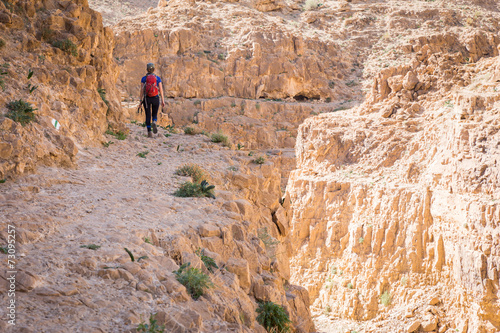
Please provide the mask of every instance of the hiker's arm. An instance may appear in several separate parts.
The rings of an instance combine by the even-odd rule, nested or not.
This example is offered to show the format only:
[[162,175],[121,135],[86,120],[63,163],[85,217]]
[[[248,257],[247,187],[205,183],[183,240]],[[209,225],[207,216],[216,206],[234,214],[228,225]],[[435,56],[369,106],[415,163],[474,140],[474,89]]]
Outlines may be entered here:
[[162,84],[160,81],[159,86],[161,98],[162,107],[166,106],[165,105],[164,96]]
[[140,95],[140,103],[142,103],[144,96],[144,85],[146,84],[142,83],[141,82]]

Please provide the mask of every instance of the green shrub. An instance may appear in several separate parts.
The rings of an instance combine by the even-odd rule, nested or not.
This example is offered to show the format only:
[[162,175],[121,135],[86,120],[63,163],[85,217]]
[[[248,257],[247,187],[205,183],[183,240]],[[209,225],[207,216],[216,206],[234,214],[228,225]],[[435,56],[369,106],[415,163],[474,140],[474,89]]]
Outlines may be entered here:
[[1,86],[2,90],[5,90],[5,79],[4,81],[5,77],[3,76],[8,75],[8,72],[2,71],[0,71],[0,88]]
[[217,132],[219,133],[213,133],[211,136],[211,141],[215,143],[224,143],[228,142],[228,137],[221,132]]
[[194,103],[195,107],[196,105],[200,105],[201,103],[201,101],[199,100],[195,100]]
[[349,289],[353,289],[354,287],[352,283],[350,281],[347,285],[348,290]]
[[184,133],[188,135],[193,135],[198,134],[195,128],[191,127],[185,127],[184,129]]
[[115,144],[114,143],[113,141],[107,141],[109,142],[104,142],[102,143],[105,148],[106,146],[106,148],[110,146],[111,144]]
[[148,151],[142,151],[144,152],[139,152],[137,155],[137,156],[142,158],[146,158],[146,155],[150,152]]
[[186,182],[174,193],[175,196],[180,197],[209,197],[215,199],[215,195],[213,193],[214,185],[209,185],[207,181],[203,180],[200,184],[196,183]]
[[175,134],[177,134],[177,130],[175,129],[175,125],[169,125],[162,127],[162,128],[166,130],[170,133]]
[[104,133],[106,134],[114,136],[116,139],[121,140],[125,140],[127,138],[127,134],[121,131],[115,132],[114,132],[110,129],[109,129]]
[[188,176],[192,178],[193,183],[198,183],[202,181],[205,177],[205,171],[199,166],[195,164],[189,163],[191,164],[185,164],[177,169],[175,172],[176,175],[184,176]]
[[227,147],[231,147],[231,143],[228,137],[221,132],[220,131],[217,133],[213,133],[211,136],[211,141],[215,143],[221,143],[225,146]]
[[173,272],[176,276],[177,280],[186,287],[187,292],[191,295],[193,299],[197,299],[204,294],[207,289],[213,287],[213,284],[208,276],[196,268],[190,267],[190,263],[182,265],[178,270]]
[[35,119],[35,110],[29,102],[26,102],[21,99],[10,102],[6,105],[9,111],[5,116],[19,123],[24,126],[29,123]]
[[389,292],[390,291],[385,291],[381,294],[380,299],[381,303],[385,306],[391,305],[390,304],[392,300],[391,296]]
[[41,36],[44,41],[46,41],[51,42],[53,39],[55,32],[55,31],[49,28],[45,27],[44,27],[41,32]]
[[98,88],[97,90],[101,98],[105,103],[108,107],[109,106],[109,102],[106,98],[106,93],[105,89],[101,88]]
[[72,55],[73,56],[78,56],[77,47],[72,41],[68,39],[66,39],[62,40],[54,41],[52,44],[53,46],[62,50],[67,53]]
[[214,273],[214,268],[217,269],[219,268],[214,259],[210,257],[205,255],[204,248],[203,250],[199,248],[195,253],[199,256],[202,261],[209,272]]
[[253,160],[252,162],[256,164],[264,164],[265,162],[265,158],[263,156],[259,156],[259,157]]
[[290,332],[290,324],[291,322],[288,315],[285,311],[283,307],[270,301],[266,302],[259,303],[259,307],[255,310],[258,314],[256,320],[269,332],[283,333],[284,332]]
[[[123,249],[126,251],[130,258],[132,262],[135,262],[136,261],[134,256],[132,252],[129,249],[125,248]],[[146,256],[142,256],[138,258],[137,257],[137,262],[138,262],[143,259],[148,259],[148,257]]]
[[6,44],[6,42],[2,39],[0,37],[0,49],[4,47]]
[[275,257],[276,247],[280,242],[269,234],[267,227],[265,227],[257,230],[258,235],[257,235],[260,240],[264,243],[266,249],[266,253],[267,253],[269,257],[274,258]]
[[90,244],[88,245],[81,245],[80,248],[85,248],[93,250],[96,250],[100,248],[102,246],[94,244]]
[[152,333],[162,333],[166,330],[164,325],[158,326],[157,321],[154,317],[155,317],[155,314],[151,314],[149,318],[149,324],[147,324],[143,322],[139,324],[137,328],[137,332]]

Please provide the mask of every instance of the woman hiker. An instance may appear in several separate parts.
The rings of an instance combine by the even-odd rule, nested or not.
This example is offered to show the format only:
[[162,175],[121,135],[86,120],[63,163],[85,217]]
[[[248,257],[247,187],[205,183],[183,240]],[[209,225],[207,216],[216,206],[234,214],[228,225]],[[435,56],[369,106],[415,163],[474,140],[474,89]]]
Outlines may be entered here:
[[160,77],[154,74],[155,67],[153,63],[147,63],[147,76],[142,77],[141,81],[140,98],[141,103],[144,104],[145,110],[146,119],[145,121],[148,133],[148,137],[152,137],[151,129],[156,135],[157,131],[157,126],[156,124],[158,115],[158,111],[160,102],[159,97],[159,92],[161,96],[161,104],[163,108],[165,104],[164,101],[164,95],[161,81]]

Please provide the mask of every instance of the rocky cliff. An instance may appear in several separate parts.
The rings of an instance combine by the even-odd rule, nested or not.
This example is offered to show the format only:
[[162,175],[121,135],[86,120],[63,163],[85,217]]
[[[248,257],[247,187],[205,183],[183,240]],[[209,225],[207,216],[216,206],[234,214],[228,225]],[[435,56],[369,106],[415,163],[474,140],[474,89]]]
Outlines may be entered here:
[[[118,130],[123,119],[115,85],[118,73],[112,58],[114,43],[112,30],[103,27],[101,15],[88,7],[86,1],[4,1],[0,3],[1,49],[2,62],[0,101],[0,179],[34,170],[38,164],[73,166],[79,146],[94,144],[102,140],[102,136],[109,123]],[[16,101],[28,102],[34,110],[35,120],[23,126],[6,117],[9,112],[7,104]],[[58,131],[51,122],[56,119],[61,126]]]
[[498,78],[498,35],[482,31],[470,32],[459,35],[444,33],[410,39],[405,49],[410,58],[408,64],[387,68],[374,75],[372,89],[364,104],[354,109],[308,118],[300,128],[297,138],[297,169],[290,175],[286,202],[291,219],[292,267],[292,281],[307,287],[313,300],[312,310],[317,316],[338,318],[337,322],[369,332],[391,331],[398,332],[430,331],[497,332],[500,328],[499,274],[500,264],[499,222],[499,163],[500,85]]
[[[17,227],[19,330],[133,332],[153,314],[169,332],[265,332],[256,319],[258,301],[271,301],[283,305],[297,332],[492,332],[500,330],[499,272],[500,262],[498,188],[499,182],[500,18],[497,0],[422,1],[295,1],[257,0],[227,1],[159,1],[157,8],[145,9],[149,2],[89,1],[105,15],[105,28],[100,13],[88,8],[87,1],[4,1],[0,4],[1,99],[0,136],[0,180],[7,179],[0,189],[0,207],[7,223]],[[159,123],[166,126],[152,139],[144,138],[144,128],[123,121],[140,124],[144,116],[136,114],[139,82],[147,62],[155,62],[169,100]],[[208,181],[216,186],[216,198],[177,198],[172,194],[186,179],[174,174],[186,162],[201,163],[208,173]],[[176,270],[188,263],[207,274],[214,286],[196,300],[176,278]],[[23,126],[7,117],[7,103],[23,100],[36,108],[35,120]],[[202,135],[179,134],[179,127],[207,135],[219,131],[232,136],[224,148]],[[123,141],[103,133],[107,128],[130,133]],[[78,159],[78,170],[39,167],[38,174],[28,174],[40,165],[75,166]],[[0,226],[0,241],[6,244],[6,224]],[[5,290],[0,288],[2,303],[7,301]],[[213,259],[217,270],[202,260]],[[51,124],[54,119],[62,125],[58,130]],[[0,330],[10,329],[2,320]]]

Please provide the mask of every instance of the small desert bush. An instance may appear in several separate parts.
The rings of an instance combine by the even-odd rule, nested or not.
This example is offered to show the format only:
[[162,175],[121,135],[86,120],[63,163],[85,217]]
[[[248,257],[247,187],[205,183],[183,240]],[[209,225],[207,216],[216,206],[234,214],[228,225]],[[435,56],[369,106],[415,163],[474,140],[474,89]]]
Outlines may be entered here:
[[200,184],[196,183],[186,182],[174,193],[175,196],[180,197],[209,197],[215,199],[215,195],[213,193],[214,185],[209,185],[207,181],[203,180]]
[[273,258],[277,255],[275,254],[277,245],[281,243],[280,242],[269,234],[267,227],[265,227],[257,230],[258,235],[257,235],[260,240],[264,243],[266,250],[266,252],[270,258]]
[[385,306],[387,306],[391,304],[392,298],[389,292],[390,291],[385,291],[381,294],[380,299],[381,303]]
[[67,53],[72,55],[73,56],[78,56],[77,47],[72,41],[68,39],[66,39],[62,40],[54,41],[52,44],[53,46],[62,50]]
[[206,176],[205,172],[201,167],[196,164],[195,164],[189,163],[191,164],[185,164],[177,169],[175,172],[176,175],[184,176],[188,176],[191,177],[193,182],[196,183],[200,183]]
[[91,250],[95,250],[94,251],[100,248],[102,246],[94,244],[89,244],[87,245],[81,245],[80,248],[86,248]]
[[190,267],[190,263],[182,265],[178,270],[173,272],[176,276],[177,280],[186,287],[187,292],[191,295],[193,299],[197,299],[204,294],[206,290],[214,286],[210,279],[208,275],[205,274],[196,268]]
[[205,255],[204,249],[199,249],[194,253],[199,256],[202,261],[209,272],[214,273],[214,268],[217,269],[219,268],[214,259],[210,257]]
[[258,157],[252,161],[252,162],[256,164],[260,164],[260,165],[265,163],[265,158],[262,156],[260,156]]
[[97,90],[101,98],[105,103],[108,107],[109,106],[109,102],[106,98],[106,93],[105,89],[101,88],[98,88]]
[[159,325],[157,324],[157,320],[155,318],[155,314],[151,314],[149,320],[149,325],[144,322],[140,323],[137,328],[137,332],[152,333],[162,333],[166,330],[164,325]]
[[5,117],[7,117],[15,121],[15,122],[19,122],[23,126],[29,123],[35,119],[35,110],[30,103],[20,99],[19,100],[10,102],[7,105],[8,112]]
[[224,146],[229,147],[231,146],[231,143],[228,137],[221,132],[217,132],[219,133],[213,133],[211,136],[211,141],[215,143],[222,143]]
[[6,42],[2,39],[0,37],[0,49],[4,47],[6,44]]
[[200,132],[197,128],[191,127],[187,126],[189,127],[184,127],[184,133],[188,135],[193,135],[200,134]]
[[290,324],[291,322],[288,315],[285,311],[283,307],[270,301],[266,302],[259,303],[259,307],[255,310],[258,314],[256,320],[269,332],[274,332],[279,333],[290,332]]
[[136,155],[141,158],[146,158],[147,154],[149,154],[149,151],[142,151],[144,152],[140,152]]
[[116,139],[121,140],[125,140],[127,138],[127,134],[121,131],[115,132],[114,132],[110,129],[109,129],[104,133],[106,134],[114,136]]
[[55,33],[55,31],[49,28],[45,27],[44,27],[41,32],[41,36],[44,41],[46,41],[50,42],[53,40]]

